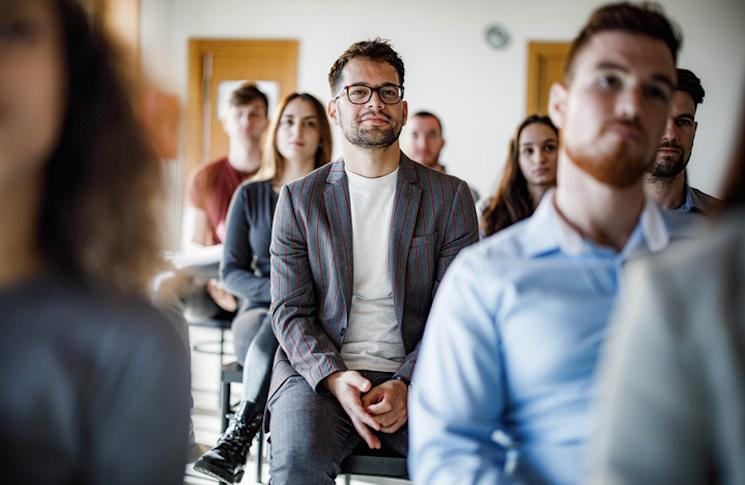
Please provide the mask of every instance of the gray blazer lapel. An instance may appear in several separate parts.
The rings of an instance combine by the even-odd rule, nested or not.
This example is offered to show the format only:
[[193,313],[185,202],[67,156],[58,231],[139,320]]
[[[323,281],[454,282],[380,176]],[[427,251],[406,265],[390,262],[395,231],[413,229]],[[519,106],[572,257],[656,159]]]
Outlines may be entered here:
[[393,289],[393,295],[395,310],[398,322],[402,323],[405,294],[405,281],[408,255],[417,220],[421,196],[421,189],[418,184],[418,177],[414,163],[401,152],[401,156],[393,213],[389,254],[390,260],[391,278]]
[[347,179],[342,161],[335,161],[329,172],[324,189],[325,208],[331,233],[330,238],[334,255],[337,276],[346,307],[347,317],[351,308],[353,273],[353,256],[352,227]]

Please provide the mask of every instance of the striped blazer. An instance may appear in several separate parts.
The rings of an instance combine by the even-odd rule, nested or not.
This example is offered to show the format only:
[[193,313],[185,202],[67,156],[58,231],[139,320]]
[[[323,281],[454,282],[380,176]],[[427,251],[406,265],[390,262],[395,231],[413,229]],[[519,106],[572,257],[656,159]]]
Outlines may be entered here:
[[[271,263],[272,325],[280,345],[275,361],[270,396],[290,376],[300,374],[315,390],[323,379],[334,372],[346,370],[340,351],[348,324],[353,288],[352,226],[348,185],[343,162],[339,159],[282,188],[275,213],[272,239],[270,247]],[[446,270],[460,250],[478,240],[476,213],[468,185],[458,178],[432,170],[410,160],[402,152],[397,182],[389,252],[395,313],[401,330],[406,357],[396,374],[410,379],[434,294]]]

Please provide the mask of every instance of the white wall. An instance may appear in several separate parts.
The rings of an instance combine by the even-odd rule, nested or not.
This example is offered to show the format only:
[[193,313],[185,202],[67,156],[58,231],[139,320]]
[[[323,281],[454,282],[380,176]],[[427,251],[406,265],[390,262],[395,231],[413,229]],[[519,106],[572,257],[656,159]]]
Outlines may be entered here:
[[[325,102],[329,97],[326,76],[331,63],[351,42],[377,36],[389,38],[406,63],[406,94],[411,110],[428,109],[443,117],[448,142],[442,158],[452,172],[473,184],[482,194],[489,191],[506,155],[507,141],[525,113],[527,40],[571,40],[594,7],[604,2],[593,0],[524,0],[518,1],[486,0],[379,0],[375,2],[355,0],[142,0],[142,46],[145,68],[164,89],[178,93],[185,102],[187,79],[187,42],[190,37],[263,38],[287,38],[300,40],[298,89],[315,94]],[[740,0],[663,0],[664,9],[682,28],[685,40],[678,65],[693,69],[701,78],[707,93],[698,115],[699,126],[689,173],[693,185],[717,195],[731,149],[733,132],[738,122],[745,77],[745,3]],[[505,25],[512,35],[511,44],[499,52],[488,47],[483,39],[486,26],[495,22]]]

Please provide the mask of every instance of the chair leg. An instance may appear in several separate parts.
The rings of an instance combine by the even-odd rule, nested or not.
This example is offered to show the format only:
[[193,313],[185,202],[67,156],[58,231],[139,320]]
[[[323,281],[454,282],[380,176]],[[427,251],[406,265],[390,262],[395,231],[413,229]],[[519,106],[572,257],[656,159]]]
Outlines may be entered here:
[[264,447],[264,442],[263,423],[262,427],[259,431],[258,438],[258,443],[256,457],[256,468],[257,466],[256,475],[256,484],[263,484],[262,477],[262,470]]
[[230,411],[230,391],[231,387],[229,382],[221,382],[221,402],[220,406],[221,420],[221,432],[223,432],[227,429],[228,425],[228,415]]
[[219,365],[221,370],[224,362],[223,356],[224,357],[225,352],[224,348],[225,338],[225,330],[224,328],[220,328],[220,338],[219,359]]

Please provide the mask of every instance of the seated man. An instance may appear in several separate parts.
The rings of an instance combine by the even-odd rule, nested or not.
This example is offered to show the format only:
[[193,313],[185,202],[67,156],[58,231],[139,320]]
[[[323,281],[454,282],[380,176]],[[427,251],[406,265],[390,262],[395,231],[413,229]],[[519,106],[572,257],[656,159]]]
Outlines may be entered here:
[[[184,216],[182,244],[183,254],[174,261],[176,269],[159,274],[155,279],[153,301],[167,316],[188,347],[188,333],[185,315],[201,318],[223,315],[230,316],[237,306],[235,299],[225,291],[217,280],[219,262],[222,255],[222,244],[225,234],[225,225],[229,204],[235,190],[242,182],[256,173],[261,163],[261,136],[268,124],[267,112],[268,101],[265,95],[252,84],[244,83],[232,93],[226,110],[221,116],[222,125],[229,138],[229,152],[227,156],[197,168],[190,179],[187,205]],[[194,461],[203,452],[195,444],[193,428],[190,423],[190,452],[189,461]],[[236,346],[243,345],[236,339]]]
[[462,253],[447,275],[433,305],[411,393],[411,441],[410,468],[417,483],[432,485],[460,483],[485,484],[519,483],[576,484],[583,479],[588,437],[592,426],[590,406],[596,391],[593,380],[600,351],[605,341],[608,317],[618,292],[623,264],[637,254],[664,250],[672,239],[682,236],[689,218],[666,214],[644,196],[642,177],[653,158],[665,125],[675,81],[675,63],[680,40],[667,19],[655,8],[624,3],[605,6],[595,11],[571,47],[563,83],[551,86],[548,112],[562,134],[558,163],[557,188],[546,193],[533,215]]
[[[412,159],[430,168],[444,173],[447,171],[445,166],[440,162],[440,153],[445,144],[445,140],[443,136],[443,127],[440,118],[433,113],[426,111],[418,111],[413,116],[410,122],[409,131],[409,138],[406,151],[411,154]],[[478,192],[474,189],[470,188],[474,202],[478,202],[479,198]]]
[[401,454],[408,453],[407,406],[408,385],[417,357],[417,351],[434,292],[453,258],[464,247],[477,240],[477,220],[467,183],[410,161],[399,149],[398,138],[407,116],[407,104],[403,100],[404,64],[396,52],[383,40],[354,43],[331,67],[329,82],[333,98],[328,107],[330,118],[343,132],[342,159],[282,188],[275,214],[271,251],[272,319],[279,346],[267,408],[272,439],[271,472],[272,484],[333,484],[342,461],[362,439],[372,449],[383,444]]
[[[156,299],[170,309],[173,318],[178,319],[184,310],[197,317],[211,317],[220,313],[221,309],[235,311],[236,303],[232,296],[223,290],[220,283],[216,281],[226,227],[226,218],[232,196],[238,186],[257,172],[261,164],[261,137],[268,124],[268,99],[254,84],[244,83],[231,94],[227,108],[221,115],[221,121],[229,140],[229,152],[227,156],[198,167],[190,177],[186,207],[184,213],[182,244],[183,258],[175,260],[178,266],[184,266],[186,270],[161,278]],[[190,265],[194,261],[199,261],[201,265]]]
[[697,106],[703,102],[705,92],[698,77],[691,70],[677,68],[677,83],[672,96],[671,107],[664,131],[656,155],[656,159],[644,176],[644,191],[663,208],[688,213],[710,215],[718,210],[721,205],[719,200],[697,189],[688,186],[686,178],[686,168],[691,156],[694,139],[698,124],[695,120]]

